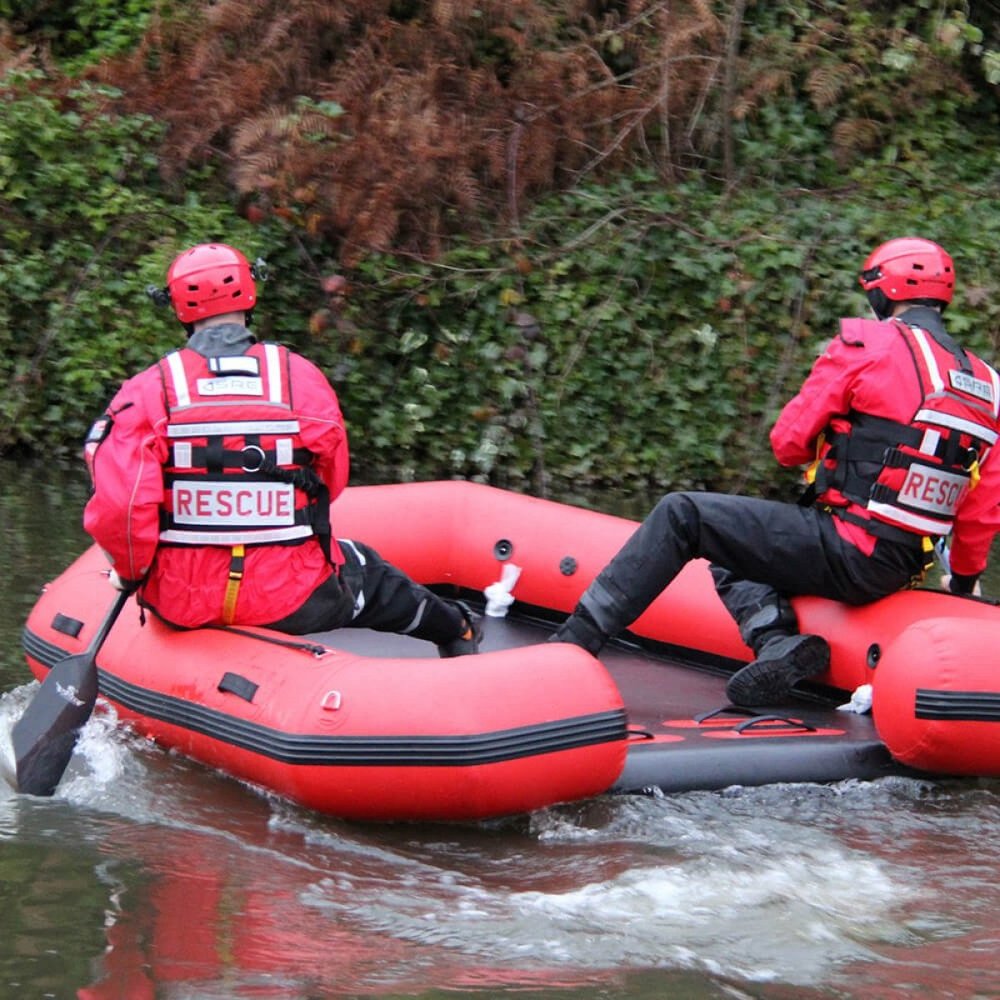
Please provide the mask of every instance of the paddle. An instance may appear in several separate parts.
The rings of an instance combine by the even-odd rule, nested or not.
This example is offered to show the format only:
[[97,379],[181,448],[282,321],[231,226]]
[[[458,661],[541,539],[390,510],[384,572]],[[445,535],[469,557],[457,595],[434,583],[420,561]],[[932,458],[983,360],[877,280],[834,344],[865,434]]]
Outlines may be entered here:
[[19,792],[42,796],[52,796],[72,755],[80,731],[92,714],[98,691],[96,657],[130,595],[122,590],[85,651],[62,659],[53,665],[41,686],[11,731],[16,764],[17,788]]

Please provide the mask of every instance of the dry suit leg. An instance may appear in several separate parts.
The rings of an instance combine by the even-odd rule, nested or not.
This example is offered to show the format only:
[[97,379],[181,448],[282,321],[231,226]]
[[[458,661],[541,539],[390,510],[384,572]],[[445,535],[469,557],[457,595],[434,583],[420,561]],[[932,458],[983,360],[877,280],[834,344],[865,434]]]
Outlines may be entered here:
[[349,626],[408,635],[440,645],[452,640],[464,630],[464,616],[455,606],[414,581],[400,569],[384,559],[371,547],[357,541],[338,539],[346,560],[341,575],[355,596],[355,611]]
[[315,590],[296,612],[270,626],[291,635],[318,632],[344,627],[370,628],[374,630],[409,635],[441,645],[454,639],[465,630],[464,616],[457,608],[414,581],[404,572],[384,559],[371,547],[356,541],[339,539],[345,561],[339,574],[334,574]]
[[782,502],[714,493],[675,493],[664,496],[628,541],[582,595],[579,606],[605,635],[610,636],[631,624],[693,558],[704,558],[713,564],[713,576],[721,600],[739,624],[760,609],[777,603],[780,595],[814,594],[854,604],[866,603],[907,585],[921,559],[919,548],[880,542],[871,558],[840,537],[829,513]]

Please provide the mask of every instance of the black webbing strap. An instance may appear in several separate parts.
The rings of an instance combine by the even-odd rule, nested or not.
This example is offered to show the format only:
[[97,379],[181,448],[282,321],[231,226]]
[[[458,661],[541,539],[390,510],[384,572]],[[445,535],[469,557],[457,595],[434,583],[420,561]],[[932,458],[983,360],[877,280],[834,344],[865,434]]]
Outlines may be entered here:
[[226,672],[217,685],[217,689],[222,692],[232,693],[248,702],[252,702],[259,685],[242,676],[232,672]]

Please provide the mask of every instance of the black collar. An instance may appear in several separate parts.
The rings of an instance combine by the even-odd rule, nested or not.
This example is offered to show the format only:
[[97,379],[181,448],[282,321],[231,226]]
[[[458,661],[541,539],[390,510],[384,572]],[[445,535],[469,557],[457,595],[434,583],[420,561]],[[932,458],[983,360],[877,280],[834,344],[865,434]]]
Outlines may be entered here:
[[946,330],[940,312],[928,306],[913,305],[894,318],[909,326],[923,329],[944,349],[953,355],[957,363],[964,372],[972,372],[972,365],[968,355]]

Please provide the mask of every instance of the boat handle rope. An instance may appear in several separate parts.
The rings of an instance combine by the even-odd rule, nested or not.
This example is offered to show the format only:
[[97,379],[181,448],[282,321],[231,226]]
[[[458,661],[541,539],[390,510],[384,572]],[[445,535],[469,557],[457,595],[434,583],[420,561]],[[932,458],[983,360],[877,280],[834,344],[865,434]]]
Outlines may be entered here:
[[733,728],[735,732],[742,733],[762,724],[767,723],[777,723],[784,727],[804,730],[808,732],[816,732],[816,727],[800,720],[777,715],[759,715],[740,723]]
[[265,635],[236,627],[220,625],[208,625],[203,627],[224,631],[291,649],[307,652],[317,657],[333,652],[323,645],[316,643],[311,643],[279,638],[274,636]]
[[747,731],[763,723],[780,723],[792,729],[800,729],[811,732],[816,732],[816,727],[798,719],[773,714],[761,715],[739,706],[730,704],[720,708],[699,714],[694,717],[694,721],[700,724],[723,714],[735,714],[749,717],[734,726],[734,732],[741,733]]
[[719,708],[695,715],[694,721],[700,724],[723,714],[735,714],[745,716],[754,717],[757,715],[752,710],[746,709],[732,704],[728,704]]
[[656,738],[654,733],[646,729],[635,726],[629,726],[627,729],[627,739],[632,740],[653,740]]

